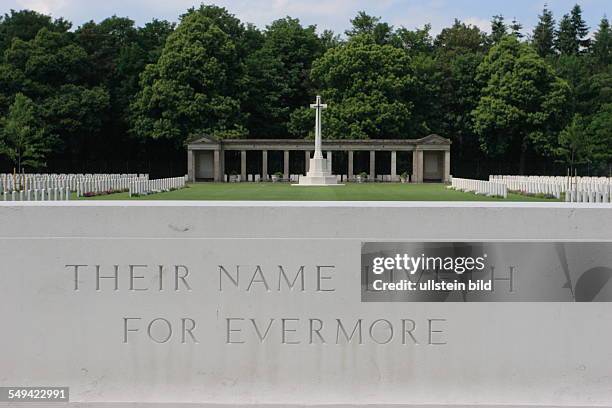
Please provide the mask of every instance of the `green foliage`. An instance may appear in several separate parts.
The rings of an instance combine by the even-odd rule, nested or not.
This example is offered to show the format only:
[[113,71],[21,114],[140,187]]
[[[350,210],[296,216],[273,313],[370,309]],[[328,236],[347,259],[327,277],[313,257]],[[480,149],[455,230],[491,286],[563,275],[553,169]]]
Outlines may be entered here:
[[10,10],[10,14],[5,14],[3,18],[0,16],[0,55],[9,47],[14,39],[19,39],[23,41],[29,41],[35,38],[39,31],[44,28],[53,32],[65,33],[71,28],[71,24],[62,18],[54,20],[50,17],[30,10],[19,10],[21,11]]
[[598,30],[594,35],[592,47],[593,56],[596,62],[602,66],[606,66],[612,64],[612,29],[607,18],[603,17],[601,21]]
[[576,4],[572,9],[570,13],[573,30],[576,34],[576,38],[578,45],[579,51],[587,51],[590,45],[589,32],[589,28],[586,24],[582,17],[582,11],[580,5]]
[[[533,170],[552,172],[560,160],[568,164],[575,141],[584,141],[588,149],[573,151],[591,170],[606,174],[610,161],[610,107],[612,103],[611,32],[609,21],[603,17],[591,40],[579,6],[575,6],[561,20],[556,31],[552,13],[545,6],[530,39],[522,38],[520,22],[506,23],[502,15],[493,17],[491,35],[457,20],[433,38],[428,23],[416,29],[397,28],[362,11],[356,15],[345,39],[328,30],[318,34],[315,26],[305,26],[291,16],[273,22],[263,30],[241,22],[223,8],[203,6],[186,11],[178,28],[166,21],[154,20],[139,28],[128,18],[113,16],[98,22],[90,21],[71,31],[71,23],[27,10],[12,11],[0,18],[0,116],[4,124],[19,94],[31,101],[35,119],[31,128],[42,133],[52,149],[42,160],[58,171],[150,171],[150,163],[163,163],[157,157],[183,157],[184,142],[195,136],[273,138],[313,136],[314,110],[307,107],[319,93],[330,106],[323,114],[325,138],[414,138],[434,132],[453,140],[453,171],[484,175],[491,171],[513,171],[518,157]],[[99,164],[111,157],[121,166]],[[171,167],[175,158],[166,161]]]
[[520,32],[523,28],[522,24],[514,18],[509,27],[512,35],[518,39],[520,39],[524,37],[524,35]]
[[224,9],[213,6],[202,6],[198,9],[192,9],[182,17],[179,26],[168,38],[158,62],[146,67],[141,77],[141,89],[132,105],[133,119],[132,131],[141,138],[170,139],[180,145],[191,137],[204,134],[214,137],[242,137],[246,135],[245,121],[246,115],[241,109],[241,104],[245,98],[246,72],[244,60],[245,50],[242,43],[245,33],[244,25]]
[[504,17],[501,15],[494,15],[491,21],[491,32],[490,39],[493,44],[499,43],[508,33],[508,27],[506,26]]
[[564,163],[570,166],[571,172],[573,175],[573,170],[577,164],[581,164],[588,161],[592,154],[592,140],[588,137],[583,118],[576,113],[569,125],[559,133],[559,146],[557,149],[556,154],[561,157]]
[[579,51],[579,44],[577,38],[577,34],[573,25],[569,14],[565,14],[562,18],[559,24],[559,27],[556,33],[555,48],[562,55],[577,55]]
[[587,129],[592,145],[592,161],[601,169],[604,174],[609,171],[612,164],[612,103],[607,103],[601,107],[601,109],[590,118],[590,122]]
[[492,49],[478,68],[478,79],[485,84],[477,107],[473,112],[475,132],[479,135],[483,151],[494,157],[499,157],[508,152],[513,147],[519,146],[522,159],[531,145],[538,153],[546,155],[553,153],[555,131],[564,118],[564,108],[568,98],[569,88],[566,82],[556,76],[552,68],[527,45],[510,36],[505,38]]
[[563,55],[576,55],[582,52],[586,52],[589,48],[590,42],[588,38],[588,28],[582,17],[582,12],[579,5],[575,5],[569,14],[565,14],[560,22],[558,32],[557,30],[556,49]]
[[16,166],[18,173],[24,169],[31,170],[38,170],[46,167],[45,157],[51,150],[53,140],[45,136],[44,132],[40,125],[39,115],[36,107],[32,100],[19,93],[12,104],[6,117],[0,119],[0,154],[4,155]]
[[411,56],[426,54],[431,54],[434,48],[433,44],[433,40],[430,33],[431,29],[431,24],[426,24],[422,28],[418,28],[412,31],[402,27],[395,32],[395,37],[400,47],[404,48]]
[[260,49],[254,52],[249,58],[249,82],[261,85],[250,90],[249,106],[254,107],[252,118],[249,128],[253,136],[266,138],[275,137],[283,138],[288,136],[287,126],[291,112],[308,105],[313,97],[314,92],[314,86],[310,78],[310,73],[313,62],[323,54],[325,47],[333,47],[334,37],[328,39],[327,45],[317,36],[315,26],[303,27],[298,20],[287,17],[273,22],[267,29],[263,35],[263,42]]
[[554,53],[554,31],[555,21],[552,12],[545,6],[540,16],[539,14],[539,20],[533,32],[532,42],[535,49],[539,56],[544,57],[548,57]]
[[393,34],[393,27],[388,24],[381,21],[380,17],[369,16],[365,11],[359,11],[356,17],[350,20],[352,27],[344,33],[350,38],[362,35],[366,35],[370,36],[376,44],[386,44],[390,42]]
[[477,53],[482,51],[487,44],[487,36],[478,27],[466,24],[456,19],[452,27],[444,28],[436,38],[434,42],[435,49],[446,54],[457,53],[473,52]]
[[[331,106],[324,112],[325,128],[324,137],[346,139],[387,138],[400,138],[409,136],[408,125],[414,104],[410,101],[410,93],[414,84],[410,57],[406,52],[390,45],[381,45],[376,43],[371,36],[363,34],[353,37],[345,44],[327,51],[313,66],[312,77],[319,83],[323,99]],[[294,115],[293,120],[298,121],[308,115],[305,108]],[[299,129],[299,133],[305,135],[312,124],[306,129]],[[293,130],[297,129],[294,123]]]
[[43,27],[32,40],[26,41],[19,39],[14,39],[9,49],[5,52],[0,71],[9,73],[0,82],[5,87],[18,94],[22,93],[34,102],[37,107],[36,117],[40,124],[39,129],[44,129],[44,137],[57,143],[50,143],[44,147],[52,146],[68,148],[72,153],[79,154],[82,149],[78,141],[99,131],[104,114],[109,106],[108,92],[104,88],[88,86],[86,80],[88,69],[88,56],[86,51],[75,43],[73,33],[51,31]]
[[436,60],[438,75],[436,82],[440,88],[439,94],[434,97],[438,102],[440,115],[438,121],[439,127],[435,131],[452,139],[455,157],[460,160],[464,157],[473,159],[480,156],[480,144],[473,130],[472,118],[470,112],[476,108],[480,95],[482,85],[476,78],[477,70],[484,57],[487,48],[487,41],[486,34],[476,27],[468,25],[456,20],[452,27],[443,29],[436,39]]

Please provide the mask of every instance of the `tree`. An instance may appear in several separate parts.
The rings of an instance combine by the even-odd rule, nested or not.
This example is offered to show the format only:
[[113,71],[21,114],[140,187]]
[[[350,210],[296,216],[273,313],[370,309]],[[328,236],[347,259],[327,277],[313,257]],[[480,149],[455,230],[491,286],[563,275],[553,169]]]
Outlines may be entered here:
[[562,55],[577,55],[579,51],[579,44],[577,40],[577,34],[569,14],[565,14],[562,18],[559,24],[559,27],[556,33],[556,39],[555,46],[558,52]]
[[45,157],[51,151],[52,140],[45,136],[43,129],[39,127],[39,118],[36,111],[36,107],[32,100],[20,93],[16,95],[14,103],[12,104],[6,117],[2,119],[0,130],[0,153],[6,156],[16,167],[20,174],[25,167],[31,170],[37,170],[46,167]]
[[395,35],[400,44],[400,46],[406,50],[411,56],[415,56],[419,54],[431,54],[433,50],[433,40],[430,33],[431,29],[431,24],[427,24],[422,27],[414,30],[409,30],[403,27],[396,31]]
[[286,125],[290,112],[290,107],[284,103],[284,98],[291,93],[285,76],[287,72],[278,56],[268,47],[257,49],[246,58],[247,82],[247,97],[243,107],[249,114],[247,125],[249,131],[254,137],[273,138],[280,138],[288,136]]
[[570,123],[559,134],[558,140],[559,146],[556,150],[556,154],[562,159],[564,163],[570,166],[570,174],[574,174],[574,170],[578,164],[583,164],[590,160],[592,153],[592,146],[590,138],[588,137],[583,118],[577,113]]
[[494,15],[491,21],[491,33],[490,38],[492,43],[495,44],[499,43],[507,34],[507,28],[504,17],[501,15]]
[[[389,138],[404,138],[409,136],[413,104],[409,97],[414,83],[411,60],[405,51],[390,45],[378,45],[371,36],[366,34],[352,37],[347,43],[329,50],[313,64],[312,77],[320,86],[323,99],[329,106],[324,115],[325,125],[324,137],[346,139]],[[291,130],[295,134],[304,136],[312,127],[312,109],[304,108],[293,112]]]
[[327,29],[322,32],[320,36],[320,40],[323,52],[329,49],[340,45],[342,42],[340,35],[334,33],[332,30]]
[[0,84],[4,79],[13,95],[20,93],[31,99],[37,108],[37,115],[46,138],[58,142],[53,144],[54,151],[47,157],[51,160],[60,157],[72,163],[77,160],[89,161],[97,153],[94,148],[90,149],[91,155],[86,155],[88,145],[96,138],[102,135],[102,120],[106,117],[109,106],[109,98],[107,88],[88,85],[88,56],[85,50],[74,42],[74,34],[70,32],[57,32],[42,28],[33,40],[25,41],[17,38],[13,40],[9,49],[5,51],[0,70],[11,74],[0,80]]
[[536,51],[540,57],[548,57],[554,53],[554,31],[555,21],[552,12],[545,6],[540,16],[539,14],[539,20],[533,32],[533,37],[532,42]]
[[569,14],[564,15],[559,25],[559,28],[556,34],[557,35],[556,48],[561,54],[570,55],[575,55],[586,51],[590,45],[590,41],[588,38],[588,28],[585,22],[582,18],[582,12],[579,5],[575,5]]
[[[478,79],[485,84],[477,108],[472,112],[475,131],[479,135],[483,151],[491,157],[501,157],[506,154],[513,153],[520,155],[519,171],[523,173],[525,169],[526,153],[531,146],[540,154],[552,154],[555,145],[554,138],[559,124],[563,123],[565,105],[568,98],[569,88],[566,82],[557,77],[552,68],[529,46],[512,37],[508,37],[492,49],[478,68]],[[518,151],[512,152],[513,146],[518,146]]]
[[35,38],[39,31],[44,28],[50,31],[62,33],[66,32],[71,28],[71,24],[62,18],[54,20],[50,17],[30,10],[19,10],[21,11],[10,10],[10,14],[5,14],[3,18],[0,16],[0,55],[9,48],[14,38],[24,41],[29,41]]
[[578,46],[579,51],[583,52],[588,50],[590,45],[589,32],[589,28],[586,24],[582,17],[582,11],[580,5],[576,4],[572,9],[570,13],[573,30],[576,34],[576,39]]
[[459,20],[455,19],[453,25],[448,28],[444,28],[436,38],[434,42],[434,46],[437,51],[442,51],[446,53],[451,53],[458,52],[462,53],[467,52],[482,52],[487,45],[487,36],[477,26],[467,25]]
[[517,39],[521,39],[524,35],[520,32],[523,28],[522,24],[514,18],[511,23],[509,27],[511,31],[511,35],[515,36]]
[[588,128],[588,133],[593,145],[592,152],[592,157],[593,161],[602,171],[602,173],[609,173],[612,162],[612,103],[609,103],[602,106],[602,107],[596,114],[592,116]]
[[472,119],[470,112],[476,108],[479,98],[482,84],[477,81],[477,70],[484,57],[487,47],[487,35],[477,27],[456,20],[452,27],[443,29],[435,40],[437,69],[439,77],[440,92],[437,98],[440,114],[438,132],[452,139],[453,157],[457,158],[454,163],[467,164],[465,171],[474,176],[478,175],[482,155],[478,138],[473,129]]
[[612,30],[609,22],[607,18],[603,17],[599,25],[598,31],[594,35],[592,46],[593,55],[596,61],[602,66],[606,66],[612,64]]
[[[287,125],[292,111],[309,105],[315,93],[315,87],[310,77],[313,62],[324,53],[324,43],[317,35],[315,26],[302,26],[298,19],[293,19],[288,17],[275,21],[266,28],[263,37],[262,50],[250,58],[251,73],[250,77],[251,83],[255,82],[264,87],[250,90],[255,98],[251,98],[250,106],[256,107],[256,114],[264,114],[258,118],[252,118],[261,125],[252,129],[254,137],[287,137],[288,133]],[[261,98],[266,95],[270,98],[261,106]],[[260,68],[256,66],[258,59],[262,60]],[[254,95],[259,90],[265,95]]]
[[244,59],[246,54],[244,45],[245,29],[242,23],[223,8],[204,5],[197,9],[191,9],[183,16],[177,28],[168,38],[159,60],[155,64],[147,65],[141,77],[141,89],[132,104],[132,133],[143,138],[172,140],[178,147],[196,135],[208,135],[214,137],[244,137],[247,132],[245,126],[246,115],[241,108],[245,95],[246,80]]
[[380,17],[369,16],[365,11],[359,11],[356,17],[350,20],[352,28],[344,32],[349,38],[364,34],[370,35],[376,44],[387,44],[391,39],[393,32],[393,27],[388,24],[381,21]]

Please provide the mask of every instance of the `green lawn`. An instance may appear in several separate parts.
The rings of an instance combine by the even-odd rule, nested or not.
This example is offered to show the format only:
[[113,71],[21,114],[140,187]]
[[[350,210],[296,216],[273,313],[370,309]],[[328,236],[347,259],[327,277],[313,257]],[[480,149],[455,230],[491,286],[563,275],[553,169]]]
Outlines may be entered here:
[[130,198],[128,193],[124,193],[88,198],[102,200],[266,200],[289,201],[556,201],[545,199],[512,194],[506,200],[450,190],[444,184],[421,184],[417,185],[393,183],[382,183],[362,184],[350,183],[345,186],[329,187],[296,187],[286,183],[197,183],[180,190],[139,197]]

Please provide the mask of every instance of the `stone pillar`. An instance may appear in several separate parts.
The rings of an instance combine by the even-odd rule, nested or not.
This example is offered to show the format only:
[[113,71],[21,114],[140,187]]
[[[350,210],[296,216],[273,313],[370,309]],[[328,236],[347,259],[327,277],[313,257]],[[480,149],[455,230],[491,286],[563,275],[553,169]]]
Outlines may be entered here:
[[423,150],[413,150],[413,167],[412,182],[417,183],[423,183]]
[[450,183],[450,150],[446,150],[448,151],[444,151],[444,171],[443,175],[444,179],[443,178],[444,183]]
[[288,178],[289,180],[290,174],[289,163],[290,153],[288,150],[285,150],[284,153],[284,165],[283,178],[287,180]]
[[391,167],[390,165],[391,171],[391,180],[395,182],[396,180],[397,182],[397,152],[392,150],[391,155]]
[[196,173],[195,169],[196,163],[195,154],[194,150],[188,150],[188,181],[191,182],[195,182],[195,173]]
[[265,182],[268,178],[268,154],[267,150],[263,150],[262,153],[262,178]]
[[219,182],[223,180],[223,174],[221,170],[221,151],[219,150],[214,150],[213,157],[214,155],[213,164],[214,180],[215,182]]
[[247,152],[243,150],[242,152],[241,150],[241,180],[239,181],[243,182],[247,181]]
[[348,152],[348,172],[347,176],[349,180],[352,180],[354,177],[354,152],[350,150]]
[[310,160],[310,153],[309,151],[305,151],[305,172],[306,174],[309,170]]
[[333,173],[332,170],[333,169],[332,164],[332,152],[330,151],[328,151],[326,156],[327,160],[327,162],[328,168],[330,173]]
[[375,172],[375,171],[376,151],[370,151],[370,174],[369,176],[370,180],[375,180],[376,173]]

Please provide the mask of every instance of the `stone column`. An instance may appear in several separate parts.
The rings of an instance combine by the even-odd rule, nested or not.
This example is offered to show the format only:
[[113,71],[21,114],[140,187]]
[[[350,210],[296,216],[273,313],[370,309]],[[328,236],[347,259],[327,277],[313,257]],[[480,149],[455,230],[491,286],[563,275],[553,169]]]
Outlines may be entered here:
[[328,168],[330,173],[332,173],[332,168],[333,170],[332,163],[332,153],[333,152],[329,151],[327,153],[326,159],[327,157],[327,162]]
[[285,179],[289,179],[290,175],[289,162],[290,152],[287,150],[285,150],[284,153],[284,165],[283,178]]
[[412,182],[417,183],[423,183],[423,150],[413,150],[413,167]]
[[305,172],[306,174],[309,170],[310,160],[310,153],[309,151],[305,151]]
[[243,182],[247,181],[247,152],[243,150],[242,152],[241,150],[241,180],[239,181]]
[[213,162],[213,166],[214,182],[218,182],[222,181],[223,177],[223,173],[221,171],[221,151],[219,150],[214,150],[213,157],[214,155]]
[[352,180],[354,177],[354,152],[350,150],[348,152],[348,172],[347,176],[349,180]]
[[444,179],[443,178],[444,183],[450,183],[450,150],[446,150],[448,151],[444,151],[444,171],[443,175]]
[[391,167],[390,165],[391,171],[391,180],[395,182],[397,178],[397,152],[392,150],[391,155]]
[[370,174],[369,176],[370,180],[375,180],[376,173],[375,172],[375,171],[376,151],[370,151]]
[[195,178],[196,168],[195,170],[196,163],[195,154],[194,150],[188,150],[188,181],[191,182],[195,182]]
[[262,178],[265,182],[268,178],[268,154],[267,150],[263,150],[262,153]]

